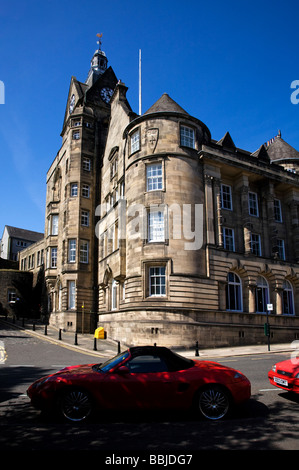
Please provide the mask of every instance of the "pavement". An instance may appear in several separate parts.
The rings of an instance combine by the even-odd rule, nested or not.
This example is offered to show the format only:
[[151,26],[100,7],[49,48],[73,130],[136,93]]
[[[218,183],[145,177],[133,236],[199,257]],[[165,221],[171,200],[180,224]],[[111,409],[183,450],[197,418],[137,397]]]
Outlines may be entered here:
[[[72,332],[61,330],[49,325],[46,326],[38,322],[17,320],[0,318],[0,323],[5,324],[11,327],[21,329],[27,334],[39,337],[39,338],[79,352],[95,356],[111,358],[128,347],[124,345],[119,342],[112,339],[95,339],[93,334],[76,334]],[[299,350],[299,341],[295,341],[291,343],[277,344],[271,344],[268,348],[267,340],[265,336],[265,344],[227,347],[202,349],[199,344],[198,352],[195,347],[188,349],[170,347],[170,349],[188,358],[201,359],[211,358],[212,359],[231,356],[240,356],[275,353],[292,353]]]

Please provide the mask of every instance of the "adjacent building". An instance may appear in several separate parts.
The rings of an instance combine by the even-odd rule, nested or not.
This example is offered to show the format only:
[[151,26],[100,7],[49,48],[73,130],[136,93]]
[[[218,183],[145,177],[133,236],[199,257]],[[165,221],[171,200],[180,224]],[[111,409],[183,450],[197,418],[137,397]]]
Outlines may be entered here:
[[47,189],[44,240],[20,254],[20,270],[34,270],[39,268],[29,264],[29,256],[43,260],[50,322],[65,329],[90,332],[97,326],[104,326],[109,336],[127,344],[157,343],[172,346],[193,346],[197,340],[204,347],[265,342],[264,325],[269,308],[272,341],[292,341],[299,338],[299,177],[299,153],[284,141],[280,133],[253,153],[237,147],[228,131],[221,140],[213,139],[209,128],[196,117],[191,115],[165,93],[142,116],[133,112],[126,97],[127,89],[108,65],[105,53],[99,48],[94,54],[87,80],[84,84],[72,76],[61,136],[62,144],[47,173]]
[[1,241],[1,245],[0,258],[12,261],[18,261],[18,253],[25,248],[38,241],[43,239],[44,235],[43,233],[36,232],[20,228],[9,226],[7,224],[4,228]]

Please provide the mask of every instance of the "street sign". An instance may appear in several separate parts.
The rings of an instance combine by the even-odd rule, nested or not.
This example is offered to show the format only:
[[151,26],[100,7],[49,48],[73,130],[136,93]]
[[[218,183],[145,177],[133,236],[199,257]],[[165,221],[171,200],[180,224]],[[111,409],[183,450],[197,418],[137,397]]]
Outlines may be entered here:
[[267,304],[267,309],[268,311],[272,311],[273,309],[273,304]]

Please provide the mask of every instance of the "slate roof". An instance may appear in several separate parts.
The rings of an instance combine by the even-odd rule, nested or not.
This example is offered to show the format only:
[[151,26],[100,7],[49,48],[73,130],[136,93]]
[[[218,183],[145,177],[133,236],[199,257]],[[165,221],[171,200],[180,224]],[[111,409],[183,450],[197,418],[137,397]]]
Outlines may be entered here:
[[143,114],[150,114],[158,112],[175,112],[182,113],[188,115],[188,113],[171,98],[170,97],[167,93],[165,93]]
[[34,242],[39,241],[44,238],[44,234],[42,233],[32,231],[24,229],[14,227],[5,225],[8,233],[11,238],[16,238],[20,239]]
[[273,161],[280,160],[299,159],[299,152],[294,148],[282,139],[280,135],[277,135],[274,140],[267,148],[267,152],[269,156],[269,158]]

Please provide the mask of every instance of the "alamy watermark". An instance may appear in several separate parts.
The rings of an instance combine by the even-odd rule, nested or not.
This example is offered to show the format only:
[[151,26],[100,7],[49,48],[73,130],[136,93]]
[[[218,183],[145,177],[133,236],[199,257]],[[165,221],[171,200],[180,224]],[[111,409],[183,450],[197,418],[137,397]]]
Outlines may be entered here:
[[5,89],[4,82],[0,80],[0,105],[3,104],[5,104]]
[[291,89],[295,89],[291,94],[290,99],[292,104],[298,104],[299,102],[299,80],[293,80],[291,84]]
[[[201,248],[203,243],[203,204],[182,204],[174,203],[170,205],[164,204],[153,204],[148,207],[141,204],[127,204],[127,200],[123,198],[118,200],[117,206],[111,209],[105,203],[96,207],[95,215],[102,217],[98,222],[95,229],[96,235],[100,240],[106,233],[107,240],[111,241],[117,236],[118,240],[128,239],[132,240],[140,238],[141,240],[149,242],[164,242],[170,239],[177,240],[184,239],[184,250],[197,250]],[[114,228],[117,223],[117,235]]]

